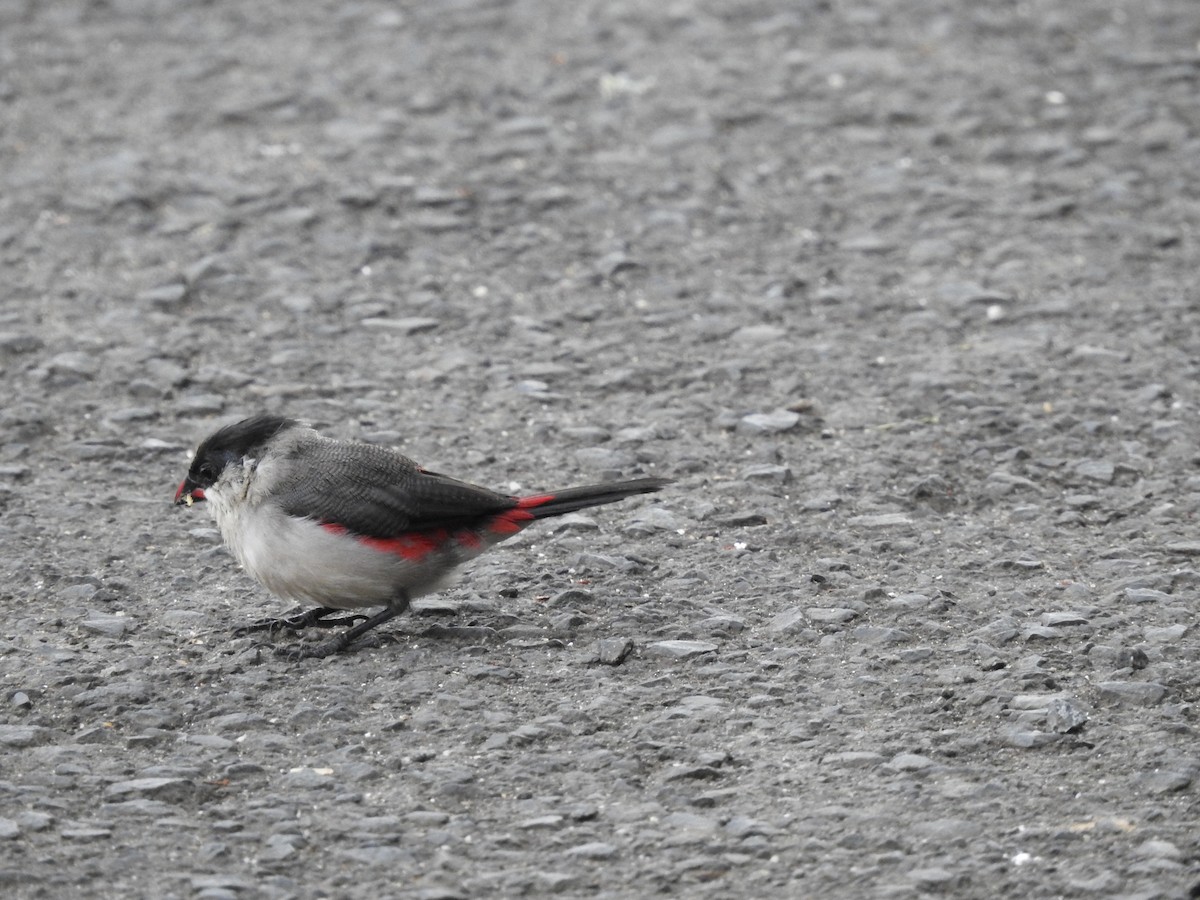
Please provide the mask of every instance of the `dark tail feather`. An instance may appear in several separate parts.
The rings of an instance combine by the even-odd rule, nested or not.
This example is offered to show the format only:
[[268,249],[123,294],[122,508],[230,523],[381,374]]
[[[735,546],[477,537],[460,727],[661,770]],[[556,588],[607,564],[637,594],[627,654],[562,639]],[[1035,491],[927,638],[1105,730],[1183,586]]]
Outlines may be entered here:
[[526,512],[533,518],[552,517],[618,501],[635,494],[656,492],[672,482],[668,478],[642,478],[633,480],[577,487],[551,493],[523,497],[518,500],[517,508]]

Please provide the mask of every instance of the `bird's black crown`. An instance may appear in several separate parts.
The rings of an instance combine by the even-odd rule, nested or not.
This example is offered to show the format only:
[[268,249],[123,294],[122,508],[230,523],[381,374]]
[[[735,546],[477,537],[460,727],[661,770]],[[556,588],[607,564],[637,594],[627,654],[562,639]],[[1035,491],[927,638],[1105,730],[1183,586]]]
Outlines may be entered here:
[[224,427],[213,433],[200,444],[188,472],[188,481],[193,487],[206,488],[214,484],[227,466],[246,457],[259,455],[266,444],[280,432],[299,424],[296,420],[281,416],[258,415]]

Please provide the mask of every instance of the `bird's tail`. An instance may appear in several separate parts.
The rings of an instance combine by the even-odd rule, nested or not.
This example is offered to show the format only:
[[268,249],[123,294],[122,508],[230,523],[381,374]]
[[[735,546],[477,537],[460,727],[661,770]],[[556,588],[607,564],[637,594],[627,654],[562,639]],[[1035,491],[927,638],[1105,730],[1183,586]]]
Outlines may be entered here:
[[636,494],[656,492],[671,483],[670,479],[650,477],[619,482],[614,482],[577,487],[554,492],[518,498],[516,509],[526,512],[532,519],[557,516],[587,508],[615,502]]

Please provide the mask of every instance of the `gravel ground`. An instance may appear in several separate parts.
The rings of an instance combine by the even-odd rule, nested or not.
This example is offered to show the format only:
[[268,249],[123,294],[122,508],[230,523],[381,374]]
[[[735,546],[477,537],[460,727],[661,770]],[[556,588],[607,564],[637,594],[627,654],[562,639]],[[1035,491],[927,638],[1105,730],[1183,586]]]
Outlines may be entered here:
[[[1200,295],[1200,22],[1193,0],[956,3],[949,0],[448,2],[10,1],[0,4],[0,497],[2,548],[0,890],[8,897],[647,897],[1183,897],[1199,882],[1196,595],[1200,588]],[[384,645],[328,660],[287,663],[231,629],[283,608],[235,568],[206,515],[169,504],[192,447],[218,424],[266,409],[308,419],[330,434],[395,445],[428,466],[499,489],[550,489],[610,476],[671,475],[670,491],[536,527],[470,566],[460,584],[389,626]]]

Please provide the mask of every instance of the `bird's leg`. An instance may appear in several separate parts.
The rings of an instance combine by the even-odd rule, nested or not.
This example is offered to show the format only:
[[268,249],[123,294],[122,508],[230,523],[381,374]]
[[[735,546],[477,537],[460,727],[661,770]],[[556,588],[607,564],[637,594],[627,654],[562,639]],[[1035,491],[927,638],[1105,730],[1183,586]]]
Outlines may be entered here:
[[329,628],[339,625],[352,625],[356,622],[368,618],[363,615],[354,615],[330,620],[326,617],[342,611],[331,607],[320,607],[310,608],[298,607],[285,617],[264,619],[239,628],[234,632],[234,636],[242,636],[261,631],[276,633],[284,630],[297,631],[309,627]]
[[343,651],[359,638],[375,627],[388,621],[406,610],[409,605],[408,595],[402,593],[393,603],[378,613],[370,617],[355,617],[365,619],[337,636],[325,641],[305,647],[287,648],[277,648],[276,653],[291,659],[316,658],[323,658]]

